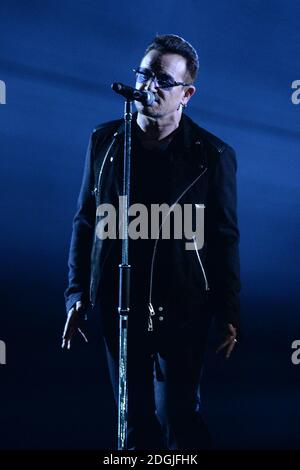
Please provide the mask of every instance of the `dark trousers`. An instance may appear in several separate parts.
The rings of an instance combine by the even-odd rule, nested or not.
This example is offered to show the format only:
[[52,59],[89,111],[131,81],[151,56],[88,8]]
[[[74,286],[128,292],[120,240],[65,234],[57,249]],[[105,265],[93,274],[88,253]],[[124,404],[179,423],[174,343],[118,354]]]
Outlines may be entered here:
[[[201,415],[200,386],[205,345],[208,329],[208,321],[202,321],[197,325],[192,325],[186,329],[171,332],[168,328],[162,328],[156,323],[154,333],[135,326],[134,319],[129,319],[128,342],[128,449],[162,449],[173,450],[206,449],[211,447],[211,442],[209,434]],[[105,335],[105,344],[111,381],[116,402],[118,397],[118,363],[117,330],[115,335]]]

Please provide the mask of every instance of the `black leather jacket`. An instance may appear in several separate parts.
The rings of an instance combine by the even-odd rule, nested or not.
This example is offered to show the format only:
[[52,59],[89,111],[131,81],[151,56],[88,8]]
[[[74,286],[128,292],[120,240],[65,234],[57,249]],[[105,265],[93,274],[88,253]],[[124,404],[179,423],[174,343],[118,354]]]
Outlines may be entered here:
[[[173,200],[179,203],[205,204],[205,227],[204,244],[201,250],[185,250],[185,240],[171,240],[170,275],[168,279],[160,277],[159,259],[159,249],[154,252],[154,268],[149,274],[149,295],[145,302],[150,303],[155,315],[158,311],[167,316],[171,310],[173,317],[175,312],[180,321],[200,315],[202,311],[209,312],[221,321],[230,322],[239,328],[239,297],[240,285],[239,262],[239,232],[237,222],[236,170],[237,166],[234,149],[193,122],[190,118],[183,114],[179,131],[176,136],[180,145],[175,145],[174,174]],[[117,205],[122,186],[122,162],[124,131],[123,120],[117,120],[97,126],[91,135],[85,162],[85,167],[74,220],[69,255],[69,283],[65,293],[66,308],[68,312],[78,299],[95,305],[100,282],[105,276],[105,267],[115,240],[101,240],[96,235],[97,218],[96,209],[99,204],[106,203]]]

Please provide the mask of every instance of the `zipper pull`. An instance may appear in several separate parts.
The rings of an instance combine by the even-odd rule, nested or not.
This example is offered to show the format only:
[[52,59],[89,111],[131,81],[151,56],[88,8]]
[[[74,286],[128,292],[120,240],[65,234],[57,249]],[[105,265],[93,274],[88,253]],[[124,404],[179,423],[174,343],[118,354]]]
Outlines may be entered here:
[[148,307],[149,311],[148,324],[148,331],[153,331],[153,322],[152,318],[155,314],[155,312],[153,306],[151,302],[149,302]]

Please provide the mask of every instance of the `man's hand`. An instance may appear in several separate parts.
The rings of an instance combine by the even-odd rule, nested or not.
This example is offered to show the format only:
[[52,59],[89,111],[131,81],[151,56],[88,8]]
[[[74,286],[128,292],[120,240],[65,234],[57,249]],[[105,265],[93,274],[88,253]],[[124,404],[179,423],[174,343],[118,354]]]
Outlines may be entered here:
[[70,349],[71,345],[71,341],[77,330],[81,334],[86,342],[88,342],[87,338],[79,326],[80,321],[83,314],[87,307],[83,302],[77,301],[75,306],[74,306],[69,310],[63,333],[62,339],[62,343],[61,347],[64,349]]
[[232,324],[228,323],[227,325],[226,323],[225,339],[219,347],[217,348],[216,353],[219,353],[221,350],[225,348],[225,354],[227,359],[229,358],[237,342],[236,338],[237,334],[237,330],[236,329]]

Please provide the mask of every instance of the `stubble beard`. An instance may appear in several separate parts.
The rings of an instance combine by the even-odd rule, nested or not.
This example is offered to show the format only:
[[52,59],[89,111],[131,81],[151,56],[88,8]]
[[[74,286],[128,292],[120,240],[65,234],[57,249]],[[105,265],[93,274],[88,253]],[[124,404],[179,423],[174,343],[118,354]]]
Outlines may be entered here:
[[140,103],[139,102],[136,106],[139,113],[146,116],[154,118],[159,118],[164,116],[166,114],[165,113],[161,108],[160,104],[157,102],[155,102],[153,106],[145,106]]

